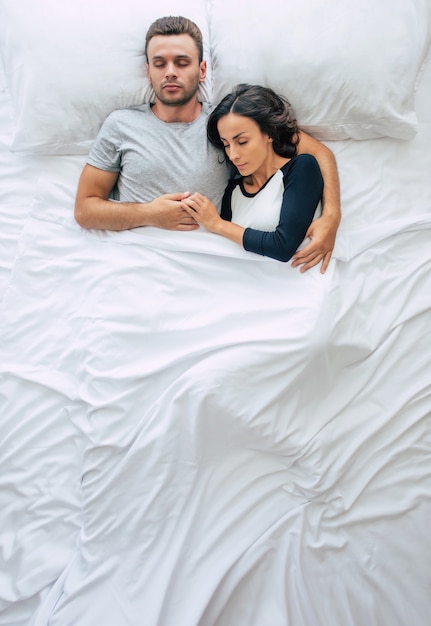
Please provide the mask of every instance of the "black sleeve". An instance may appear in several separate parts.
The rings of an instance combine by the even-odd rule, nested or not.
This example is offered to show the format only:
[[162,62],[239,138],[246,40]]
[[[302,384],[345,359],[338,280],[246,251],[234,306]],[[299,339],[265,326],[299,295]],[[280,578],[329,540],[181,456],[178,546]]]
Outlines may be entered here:
[[227,221],[232,221],[231,197],[234,189],[240,180],[237,178],[235,179],[231,179],[228,183],[224,192],[222,199],[221,208],[221,212],[220,216]]
[[284,191],[281,208],[279,224],[274,232],[267,232],[246,227],[243,238],[243,245],[246,250],[285,262],[291,258],[301,244],[312,221],[323,191],[323,180],[317,160],[312,155],[302,154],[295,157],[285,166],[284,183]]

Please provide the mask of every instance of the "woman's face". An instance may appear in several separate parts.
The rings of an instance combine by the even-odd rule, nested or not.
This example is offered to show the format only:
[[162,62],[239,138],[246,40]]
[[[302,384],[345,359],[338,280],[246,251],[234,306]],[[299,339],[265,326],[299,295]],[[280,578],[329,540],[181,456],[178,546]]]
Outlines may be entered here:
[[227,156],[236,167],[242,176],[247,176],[252,174],[266,165],[267,161],[273,154],[272,141],[268,135],[263,133],[257,123],[250,118],[233,113],[228,113],[217,122],[217,128]]

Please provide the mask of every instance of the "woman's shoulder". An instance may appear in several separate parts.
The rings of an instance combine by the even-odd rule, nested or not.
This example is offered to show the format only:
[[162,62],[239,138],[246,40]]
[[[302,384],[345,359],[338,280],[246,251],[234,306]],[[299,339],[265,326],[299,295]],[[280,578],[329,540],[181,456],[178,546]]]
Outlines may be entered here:
[[299,183],[306,180],[308,184],[314,184],[319,185],[323,184],[323,179],[318,161],[313,155],[306,153],[302,153],[296,155],[289,160],[281,169],[283,176],[284,187],[286,188],[289,182],[297,181]]
[[320,174],[320,168],[317,159],[311,154],[305,153],[301,153],[296,155],[289,160],[281,169],[285,177],[291,173],[296,173],[296,174],[304,172],[304,174],[312,175],[313,173]]
[[314,155],[307,153],[300,153],[292,157],[281,169],[284,171],[290,169],[294,167],[313,167],[318,166],[318,162]]

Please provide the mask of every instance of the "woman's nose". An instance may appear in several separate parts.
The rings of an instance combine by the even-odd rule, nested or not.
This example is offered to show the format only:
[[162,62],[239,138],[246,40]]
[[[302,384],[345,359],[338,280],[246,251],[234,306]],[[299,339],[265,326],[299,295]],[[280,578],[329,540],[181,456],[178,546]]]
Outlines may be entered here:
[[229,149],[230,154],[229,156],[231,161],[233,161],[237,160],[239,156],[237,151],[234,147],[230,147],[230,151]]

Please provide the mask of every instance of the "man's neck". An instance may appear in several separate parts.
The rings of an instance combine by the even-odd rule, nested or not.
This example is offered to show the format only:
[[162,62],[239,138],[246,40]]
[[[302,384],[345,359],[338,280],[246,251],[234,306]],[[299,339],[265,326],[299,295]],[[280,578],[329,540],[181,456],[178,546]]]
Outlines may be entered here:
[[152,106],[152,112],[162,121],[169,123],[178,122],[185,123],[189,123],[195,120],[200,115],[202,108],[202,104],[196,98],[185,104],[179,106],[167,105],[156,99],[155,103]]

